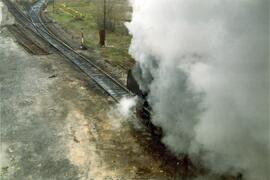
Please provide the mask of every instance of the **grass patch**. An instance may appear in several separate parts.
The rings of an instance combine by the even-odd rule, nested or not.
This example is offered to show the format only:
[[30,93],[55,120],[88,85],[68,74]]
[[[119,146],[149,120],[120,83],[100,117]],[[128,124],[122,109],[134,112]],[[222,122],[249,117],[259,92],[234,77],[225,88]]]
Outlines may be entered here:
[[[80,41],[80,33],[83,28],[85,40],[85,44],[92,49],[94,49],[99,55],[117,65],[125,67],[130,66],[134,61],[128,53],[128,51],[131,39],[130,35],[128,34],[123,22],[119,23],[119,24],[114,32],[107,32],[107,37],[106,42],[107,46],[104,48],[100,48],[98,45],[99,41],[99,37],[98,33],[99,31],[96,19],[96,16],[98,8],[96,4],[92,1],[86,0],[60,0],[55,3],[55,8],[53,12],[53,5],[49,3],[48,10],[48,14],[55,22],[59,24],[70,32],[71,32],[73,37],[74,37]],[[76,17],[77,11],[81,15],[79,19]]]

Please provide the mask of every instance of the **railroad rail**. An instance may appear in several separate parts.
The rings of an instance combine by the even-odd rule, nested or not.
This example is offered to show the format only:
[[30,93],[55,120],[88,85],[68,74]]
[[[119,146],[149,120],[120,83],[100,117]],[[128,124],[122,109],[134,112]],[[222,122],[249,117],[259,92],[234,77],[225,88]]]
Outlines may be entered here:
[[116,101],[119,102],[121,98],[131,95],[131,92],[124,86],[112,77],[106,72],[93,63],[85,57],[77,52],[72,48],[49,31],[43,22],[41,18],[41,13],[44,8],[48,2],[47,0],[40,0],[32,6],[32,7],[27,17],[24,13],[23,13],[9,0],[2,0],[7,6],[9,10],[14,16],[21,24],[29,29],[47,42],[59,52],[68,59],[74,64],[83,72],[89,77],[96,82],[98,86],[99,86],[110,96]]

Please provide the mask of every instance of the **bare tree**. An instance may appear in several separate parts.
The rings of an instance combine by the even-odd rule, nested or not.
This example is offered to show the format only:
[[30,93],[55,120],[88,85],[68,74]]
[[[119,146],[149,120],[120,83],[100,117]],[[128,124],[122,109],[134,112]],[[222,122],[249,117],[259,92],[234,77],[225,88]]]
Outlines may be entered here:
[[95,0],[96,6],[97,6],[96,19],[98,27],[100,30],[104,29],[108,31],[116,31],[118,25],[124,22],[127,18],[126,19],[129,10],[128,1],[126,0]]

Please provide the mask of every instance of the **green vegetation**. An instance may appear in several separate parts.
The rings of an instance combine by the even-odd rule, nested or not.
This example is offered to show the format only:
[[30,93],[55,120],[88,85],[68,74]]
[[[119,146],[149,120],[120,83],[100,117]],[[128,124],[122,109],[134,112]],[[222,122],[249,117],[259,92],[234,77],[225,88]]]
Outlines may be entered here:
[[102,28],[100,24],[102,24],[101,21],[103,22],[103,1],[99,0],[58,0],[57,2],[56,0],[53,11],[53,4],[49,4],[47,11],[50,18],[52,18],[55,22],[59,24],[70,33],[74,37],[80,41],[81,32],[83,28],[85,42],[86,46],[91,49],[95,50],[96,53],[110,61],[114,64],[129,68],[133,64],[133,60],[128,53],[129,43],[130,45],[131,38],[123,22],[128,19],[127,15],[130,10],[126,2],[128,0],[107,0],[107,19],[106,23],[108,27],[107,28],[106,47],[104,48],[99,47],[99,30]]

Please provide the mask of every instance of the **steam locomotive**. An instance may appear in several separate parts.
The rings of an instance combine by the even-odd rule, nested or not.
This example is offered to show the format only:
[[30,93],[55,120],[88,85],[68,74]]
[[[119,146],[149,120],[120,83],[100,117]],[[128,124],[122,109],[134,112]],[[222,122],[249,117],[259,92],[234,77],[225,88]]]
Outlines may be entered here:
[[127,88],[138,97],[138,102],[136,106],[136,116],[141,120],[142,124],[146,126],[146,129],[150,131],[150,133],[156,137],[161,138],[162,136],[162,132],[161,128],[153,124],[151,120],[152,109],[147,100],[148,93],[141,90],[138,83],[135,78],[131,70],[128,71],[127,80]]
[[[138,102],[136,108],[136,115],[138,118],[146,128],[151,134],[156,142],[160,143],[162,141],[160,141],[163,135],[162,133],[162,129],[152,123],[151,118],[152,113],[152,109],[150,105],[147,100],[148,93],[141,90],[138,83],[135,78],[131,70],[128,71],[127,82],[127,88],[133,93],[138,96]],[[194,167],[188,156],[189,155],[183,155],[182,158],[178,159],[178,158],[174,159],[175,157],[170,159],[170,161],[174,161],[178,163],[181,162],[181,173],[183,178],[185,178],[192,174],[191,172]]]
[[[133,93],[138,96],[138,102],[136,108],[136,114],[139,120],[141,120],[142,124],[145,125],[147,130],[151,133],[155,140],[157,140],[160,144],[160,140],[162,137],[162,129],[159,127],[153,124],[151,120],[152,113],[152,109],[150,105],[147,100],[148,93],[141,90],[138,83],[135,78],[131,70],[128,71],[127,82],[127,88]],[[202,167],[200,168],[195,166],[187,154],[181,154],[183,155],[176,158],[176,159],[172,160],[173,158],[170,159],[170,161],[176,161],[178,165],[179,161],[180,163],[180,173],[182,177],[182,178],[187,179],[195,175],[200,171]],[[237,180],[242,180],[244,176],[240,173],[236,176],[232,176],[231,179]],[[231,178],[225,178],[227,177],[226,175],[224,179],[229,179]]]

